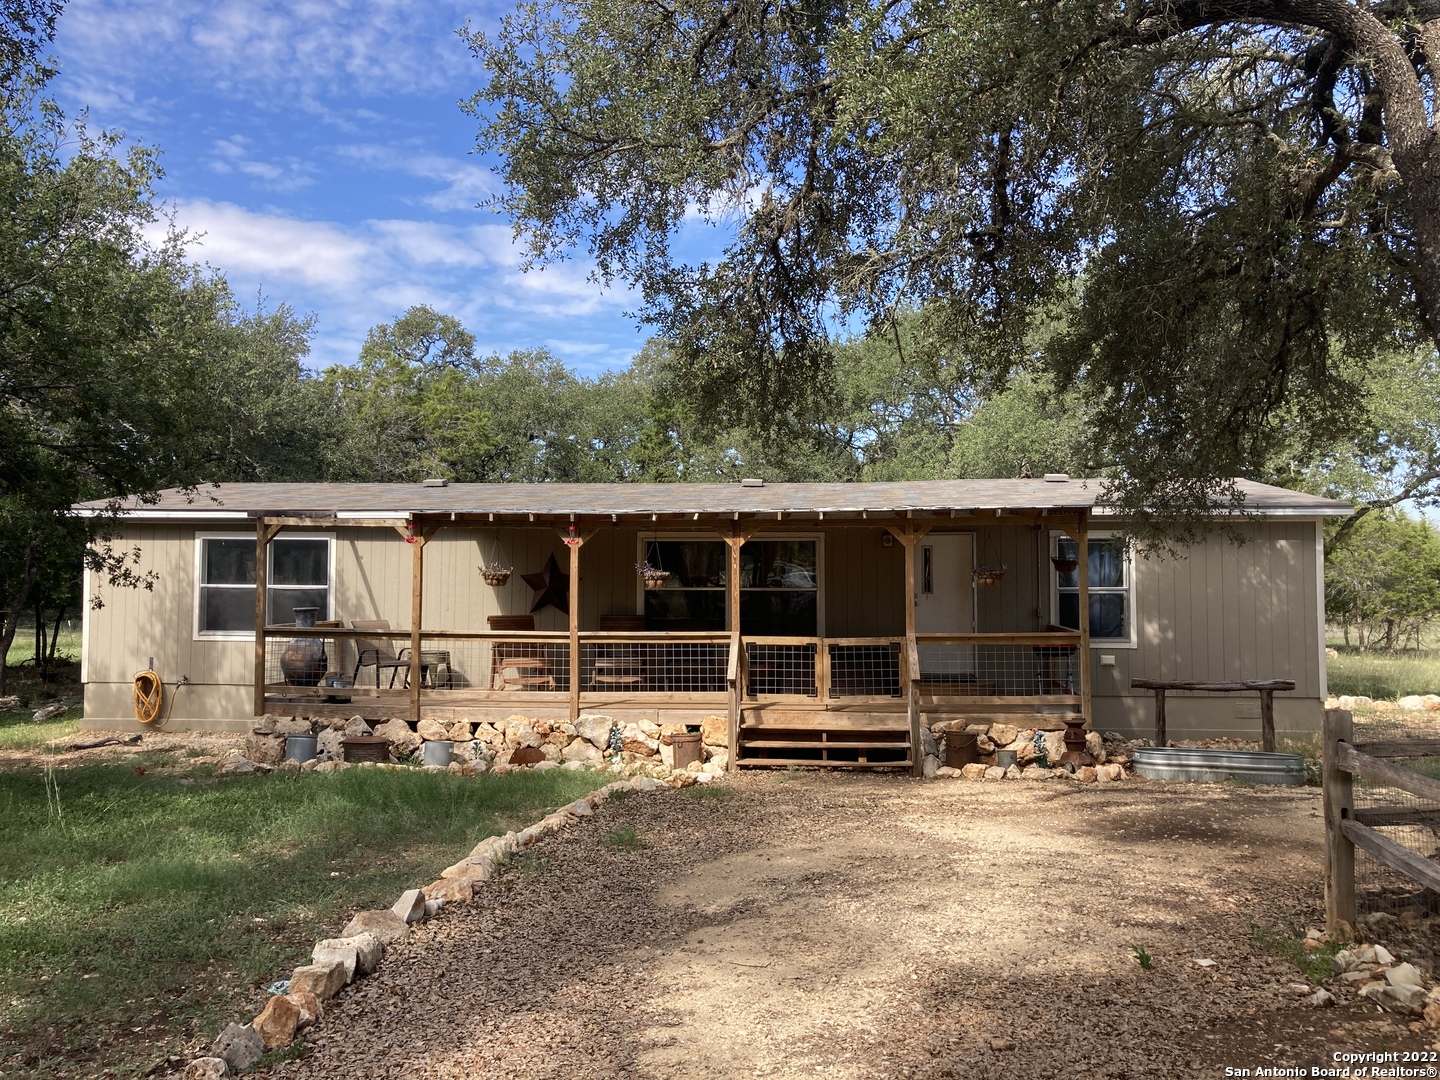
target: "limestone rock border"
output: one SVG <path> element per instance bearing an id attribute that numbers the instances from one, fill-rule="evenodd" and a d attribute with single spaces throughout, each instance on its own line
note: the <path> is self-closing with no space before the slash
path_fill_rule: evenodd
<path id="1" fill-rule="evenodd" d="M 473 903 L 478 889 L 512 859 L 545 837 L 571 827 L 594 813 L 617 792 L 653 793 L 680 789 L 701 782 L 699 774 L 675 771 L 665 780 L 646 775 L 614 780 L 557 809 L 521 831 L 485 837 L 463 858 L 443 871 L 439 879 L 422 888 L 406 890 L 391 908 L 358 912 L 338 937 L 317 942 L 310 964 L 295 968 L 284 994 L 272 994 L 261 1013 L 245 1025 L 229 1023 L 212 1046 L 210 1054 L 187 1062 L 182 1080 L 215 1080 L 252 1067 L 267 1050 L 289 1045 L 299 1031 L 321 1019 L 324 1003 L 338 995 L 349 983 L 378 969 L 388 945 L 406 936 L 412 924 L 435 916 L 448 904 Z"/>

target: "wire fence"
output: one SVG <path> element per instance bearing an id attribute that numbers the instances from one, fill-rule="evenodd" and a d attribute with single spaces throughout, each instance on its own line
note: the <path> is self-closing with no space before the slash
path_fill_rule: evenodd
<path id="1" fill-rule="evenodd" d="M 817 643 L 779 644 L 746 641 L 745 645 L 747 665 L 747 694 L 753 697 L 764 696 L 797 696 L 818 697 L 816 670 Z"/>
<path id="2" fill-rule="evenodd" d="M 582 691 L 601 693 L 726 693 L 729 652 L 729 642 L 712 642 L 582 641 L 580 651 Z"/>
<path id="3" fill-rule="evenodd" d="M 1440 863 L 1440 800 L 1430 800 L 1357 774 L 1352 778 L 1355 819 L 1380 831 L 1386 837 L 1430 861 Z M 1409 924 L 1440 914 L 1440 893 L 1423 886 L 1357 846 L 1355 853 L 1356 916 L 1361 920 L 1396 919 Z M 1357 745 L 1440 738 L 1440 716 L 1430 719 L 1431 714 L 1382 713 L 1354 717 L 1354 738 Z M 1440 780 L 1440 755 L 1396 758 L 1385 754 L 1385 759 L 1422 775 Z"/>
<path id="4" fill-rule="evenodd" d="M 901 663 L 902 647 L 898 641 L 880 644 L 827 644 L 829 667 L 829 697 L 834 698 L 857 697 L 901 697 Z"/>
<path id="5" fill-rule="evenodd" d="M 1041 696 L 1077 694 L 1079 685 L 1075 664 L 1076 647 L 1067 645 L 921 643 L 918 647 L 921 692 L 943 696 Z"/>

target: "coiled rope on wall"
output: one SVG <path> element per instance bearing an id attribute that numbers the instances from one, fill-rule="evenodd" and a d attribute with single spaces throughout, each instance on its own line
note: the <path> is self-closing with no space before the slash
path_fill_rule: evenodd
<path id="1" fill-rule="evenodd" d="M 169 706 L 162 721 L 160 716 L 164 695 L 164 684 L 160 676 L 153 670 L 147 669 L 137 673 L 134 679 L 134 699 L 136 720 L 143 724 L 162 730 L 168 725 L 179 688 L 188 682 L 188 676 L 182 675 L 171 694 Z"/>

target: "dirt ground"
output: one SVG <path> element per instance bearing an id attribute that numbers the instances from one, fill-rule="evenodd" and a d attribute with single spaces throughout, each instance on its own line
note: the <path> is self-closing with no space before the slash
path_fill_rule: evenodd
<path id="1" fill-rule="evenodd" d="M 1304 1002 L 1298 970 L 1254 941 L 1253 925 L 1320 924 L 1321 832 L 1319 791 L 1208 785 L 926 782 L 891 776 L 842 776 L 808 773 L 747 773 L 716 789 L 628 797 L 534 848 L 470 906 L 450 909 L 397 944 L 379 971 L 332 1002 L 303 1055 L 270 1067 L 271 1077 L 813 1077 L 1220 1077 L 1231 1068 L 1327 1063 L 1333 1051 L 1426 1049 L 1438 1036 L 1356 1003 L 1321 1010 Z M 1148 971 L 1137 962 L 1135 946 L 1154 958 Z"/>

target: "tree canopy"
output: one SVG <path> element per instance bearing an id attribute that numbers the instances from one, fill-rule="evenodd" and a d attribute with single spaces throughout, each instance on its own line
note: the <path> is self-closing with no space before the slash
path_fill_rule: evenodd
<path id="1" fill-rule="evenodd" d="M 599 276 L 636 282 L 646 317 L 668 338 L 682 386 L 716 423 L 761 427 L 807 419 L 814 391 L 834 372 L 833 330 L 862 316 L 886 334 L 898 312 L 915 310 L 911 353 L 990 393 L 1018 369 L 1044 374 L 1093 416 L 1094 454 L 1114 466 L 1113 501 L 1144 519 L 1157 504 L 1172 514 L 1200 514 L 1232 475 L 1257 474 L 1281 444 L 1309 453 L 1351 421 L 1346 409 L 1378 354 L 1422 346 L 1433 351 L 1440 328 L 1440 146 L 1433 122 L 1440 43 L 1440 5 L 1429 0 L 960 0 L 956 2 L 529 0 L 494 33 L 469 39 L 489 78 L 469 105 L 481 121 L 480 145 L 500 153 L 504 187 L 497 199 L 536 261 L 564 257 L 576 244 L 593 254 Z M 676 238 L 696 218 L 712 222 L 723 253 L 687 259 Z"/>

